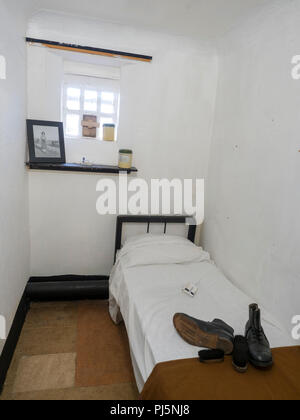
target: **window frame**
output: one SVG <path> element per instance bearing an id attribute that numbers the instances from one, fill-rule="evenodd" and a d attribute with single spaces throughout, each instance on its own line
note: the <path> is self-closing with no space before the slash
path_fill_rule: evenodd
<path id="1" fill-rule="evenodd" d="M 63 83 L 62 94 L 62 114 L 65 127 L 65 138 L 73 140 L 92 140 L 103 141 L 103 132 L 101 129 L 101 122 L 102 118 L 112 118 L 112 123 L 116 125 L 116 131 L 115 142 L 117 141 L 117 137 L 119 121 L 120 95 L 120 81 L 108 79 L 82 76 L 80 75 L 65 75 Z M 82 129 L 81 122 L 83 118 L 83 115 L 97 115 L 98 122 L 100 126 L 97 130 L 97 137 L 86 137 L 82 136 Z M 68 97 L 67 92 L 69 88 L 80 89 L 80 110 L 70 110 L 67 106 Z M 84 98 L 86 90 L 97 91 L 97 111 L 84 111 L 84 105 L 85 100 Z M 78 127 L 79 131 L 79 135 L 72 135 L 67 133 L 67 114 L 79 116 L 79 123 Z M 113 103 L 107 101 L 103 101 L 101 97 L 102 92 L 114 93 L 114 99 Z M 112 105 L 114 106 L 115 112 L 111 114 L 102 112 L 101 108 L 103 104 Z"/>

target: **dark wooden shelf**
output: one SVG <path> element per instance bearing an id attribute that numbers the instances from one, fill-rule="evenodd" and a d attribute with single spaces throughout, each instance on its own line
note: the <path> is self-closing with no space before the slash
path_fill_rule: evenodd
<path id="1" fill-rule="evenodd" d="M 127 172 L 128 174 L 139 171 L 133 167 L 130 169 L 121 169 L 117 166 L 103 165 L 88 165 L 68 163 L 63 164 L 47 163 L 26 163 L 27 167 L 32 170 L 64 171 L 73 172 L 97 173 L 116 174 L 123 172 Z"/>

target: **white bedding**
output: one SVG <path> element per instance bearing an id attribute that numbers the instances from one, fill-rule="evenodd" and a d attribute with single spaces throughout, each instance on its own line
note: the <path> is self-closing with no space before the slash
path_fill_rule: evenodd
<path id="1" fill-rule="evenodd" d="M 184 342 L 177 333 L 173 325 L 173 317 L 175 313 L 182 312 L 209 322 L 215 318 L 221 318 L 232 326 L 237 334 L 243 334 L 248 315 L 248 307 L 252 300 L 230 282 L 226 278 L 209 259 L 209 255 L 186 240 L 181 238 L 159 237 L 152 238 L 148 236 L 146 240 L 141 237 L 129 242 L 119 253 L 117 261 L 110 278 L 110 312 L 113 320 L 117 323 L 123 318 L 127 329 L 137 384 L 140 392 L 156 364 L 167 361 L 197 357 L 199 349 Z M 262 308 L 263 324 L 272 347 L 277 347 L 293 345 L 292 339 L 274 317 Z M 192 298 L 182 292 L 182 288 L 189 283 L 198 284 L 199 290 L 196 296 Z"/>

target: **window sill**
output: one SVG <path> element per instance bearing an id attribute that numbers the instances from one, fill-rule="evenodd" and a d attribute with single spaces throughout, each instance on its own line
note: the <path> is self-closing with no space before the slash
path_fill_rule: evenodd
<path id="1" fill-rule="evenodd" d="M 82 143 L 83 142 L 87 143 L 100 144 L 107 144 L 114 145 L 118 142 L 117 140 L 111 141 L 105 141 L 99 138 L 85 137 L 65 137 L 65 140 L 70 143 L 74 142 L 78 142 Z"/>
<path id="2" fill-rule="evenodd" d="M 132 167 L 131 169 L 121 169 L 117 166 L 103 165 L 88 165 L 68 163 L 63 164 L 47 163 L 26 163 L 26 166 L 31 170 L 43 170 L 54 171 L 73 172 L 96 173 L 113 174 L 117 174 L 122 172 L 126 172 L 129 174 L 139 172 L 136 168 Z"/>

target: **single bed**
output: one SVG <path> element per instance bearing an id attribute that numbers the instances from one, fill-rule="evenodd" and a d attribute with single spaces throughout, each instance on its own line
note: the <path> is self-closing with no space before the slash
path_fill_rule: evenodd
<path id="1" fill-rule="evenodd" d="M 173 325 L 173 317 L 175 313 L 182 312 L 203 320 L 210 321 L 216 318 L 221 318 L 232 326 L 237 334 L 243 334 L 248 315 L 248 306 L 254 300 L 230 282 L 215 265 L 207 253 L 193 244 L 195 233 L 195 226 L 189 226 L 187 234 L 188 239 L 174 235 L 167 235 L 167 224 L 185 224 L 185 217 L 156 217 L 149 216 L 133 217 L 118 217 L 116 240 L 116 262 L 110 277 L 110 313 L 114 322 L 118 323 L 124 320 L 128 334 L 134 371 L 138 388 L 141 393 L 156 365 L 165 362 L 196 358 L 199 349 L 184 342 L 177 333 Z M 278 347 L 291 346 L 295 344 L 276 318 L 262 307 L 263 323 L 267 335 L 273 348 Z M 125 223 L 142 223 L 147 225 L 147 235 L 136 236 L 127 240 L 122 248 L 122 230 Z M 195 283 L 200 288 L 193 299 L 181 291 L 188 283 Z M 150 230 L 150 223 L 163 224 L 163 232 L 159 235 L 151 235 Z"/>

